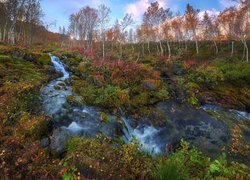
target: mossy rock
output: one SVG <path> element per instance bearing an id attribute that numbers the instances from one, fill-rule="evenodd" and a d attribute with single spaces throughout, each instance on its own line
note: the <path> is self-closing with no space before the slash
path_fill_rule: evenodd
<path id="1" fill-rule="evenodd" d="M 107 114 L 103 112 L 100 112 L 99 115 L 102 122 L 107 123 L 109 122 L 109 118 Z"/>
<path id="2" fill-rule="evenodd" d="M 52 63 L 51 64 L 51 59 L 49 55 L 50 54 L 44 54 L 38 59 L 38 63 L 44 66 L 47 65 L 51 65 Z"/>
<path id="3" fill-rule="evenodd" d="M 70 95 L 69 97 L 68 95 L 66 99 L 69 104 L 76 105 L 82 105 L 83 103 L 82 104 L 83 98 L 82 100 L 81 96 L 76 96 Z"/>

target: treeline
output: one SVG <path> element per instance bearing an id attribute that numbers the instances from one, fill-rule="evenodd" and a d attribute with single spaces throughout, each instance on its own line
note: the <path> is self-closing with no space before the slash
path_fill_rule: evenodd
<path id="1" fill-rule="evenodd" d="M 67 33 L 64 27 L 61 29 L 61 33 L 52 33 L 48 31 L 48 24 L 45 28 L 41 19 L 43 14 L 40 4 L 40 0 L 5 0 L 0 2 L 0 42 L 12 44 L 23 44 L 27 45 L 34 44 L 45 44 L 52 43 L 53 45 L 82 47 L 92 50 L 95 44 L 98 44 L 98 48 L 102 50 L 102 58 L 106 59 L 106 54 L 107 44 L 110 50 L 118 49 L 119 58 L 123 57 L 124 51 L 123 49 L 125 44 L 131 44 L 132 50 L 138 49 L 134 44 L 140 45 L 142 50 L 141 54 L 154 52 L 156 42 L 157 52 L 161 55 L 167 55 L 170 59 L 174 51 L 173 44 L 179 43 L 183 46 L 185 51 L 190 50 L 190 41 L 195 42 L 195 47 L 196 55 L 199 56 L 202 42 L 211 42 L 211 46 L 214 46 L 214 53 L 219 55 L 220 49 L 217 42 L 227 41 L 230 46 L 230 53 L 232 57 L 235 53 L 235 41 L 240 42 L 243 50 L 242 59 L 249 60 L 249 50 L 247 42 L 250 40 L 250 1 L 246 0 L 240 0 L 238 5 L 227 9 L 217 14 L 210 11 L 202 12 L 188 4 L 183 15 L 178 14 L 174 15 L 171 9 L 160 7 L 158 2 L 156 1 L 151 4 L 143 15 L 143 22 L 135 28 L 131 26 L 135 24 L 131 15 L 127 14 L 120 20 L 116 20 L 114 24 L 110 26 L 110 9 L 104 5 L 100 5 L 98 8 L 84 7 L 69 17 L 70 23 Z"/>
<path id="2" fill-rule="evenodd" d="M 48 31 L 48 24 L 46 28 L 41 19 L 43 15 L 42 8 L 41 10 L 40 0 L 5 0 L 0 2 L 0 42 L 11 44 L 22 44 L 26 45 L 37 44 L 46 44 L 49 42 L 53 42 L 60 43 L 61 39 L 65 40 L 65 35 L 61 35 L 57 33 L 52 33 Z"/>
<path id="3" fill-rule="evenodd" d="M 185 50 L 187 51 L 189 47 L 188 41 L 194 41 L 196 46 L 196 54 L 199 55 L 199 49 L 201 41 L 211 42 L 214 47 L 214 51 L 217 55 L 220 52 L 217 44 L 220 41 L 227 41 L 230 45 L 231 56 L 233 56 L 235 47 L 234 48 L 235 41 L 239 41 L 242 43 L 243 53 L 243 57 L 247 62 L 249 58 L 249 52 L 247 43 L 250 39 L 250 1 L 240 0 L 237 6 L 228 8 L 218 14 L 214 14 L 209 11 L 205 12 L 202 12 L 188 4 L 184 15 L 177 14 L 173 16 L 172 9 L 160 7 L 157 1 L 152 3 L 148 8 L 144 14 L 142 23 L 135 30 L 131 28 L 129 29 L 134 22 L 131 15 L 126 14 L 122 20 L 116 20 L 112 26 L 108 26 L 110 19 L 110 9 L 104 5 L 99 6 L 99 8 L 84 7 L 78 12 L 71 15 L 70 18 L 69 34 L 71 34 L 72 38 L 77 39 L 75 46 L 82 46 L 88 49 L 93 49 L 93 42 L 102 42 L 103 59 L 105 56 L 105 44 L 111 44 L 112 50 L 115 45 L 119 50 L 120 58 L 123 52 L 122 45 L 126 44 L 141 43 L 144 50 L 144 46 L 147 45 L 146 49 L 147 53 L 151 54 L 151 44 L 158 43 L 157 48 L 160 55 L 166 54 L 163 44 L 167 44 L 167 52 L 170 59 L 172 53 L 171 44 L 178 42 L 180 44 L 184 44 Z"/>

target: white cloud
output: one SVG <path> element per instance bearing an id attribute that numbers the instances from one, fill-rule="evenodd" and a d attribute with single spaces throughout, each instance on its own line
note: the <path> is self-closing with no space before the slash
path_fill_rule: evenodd
<path id="1" fill-rule="evenodd" d="M 133 15 L 134 19 L 137 21 L 141 21 L 142 16 L 149 6 L 150 6 L 151 2 L 153 2 L 156 0 L 137 0 L 136 2 L 128 4 L 125 9 L 125 12 Z M 174 1 L 172 0 L 157 0 L 159 4 L 160 7 L 167 7 L 172 9 L 170 10 L 176 10 L 176 6 L 170 1 Z"/>
<path id="2" fill-rule="evenodd" d="M 126 13 L 132 14 L 135 20 L 139 21 L 143 14 L 149 6 L 150 4 L 149 0 L 139 0 L 134 3 L 128 4 L 126 7 Z"/>
<path id="3" fill-rule="evenodd" d="M 200 11 L 198 15 L 198 16 L 200 20 L 202 20 L 204 16 L 205 12 L 207 12 L 207 14 L 211 17 L 215 16 L 216 17 L 221 13 L 219 11 L 215 9 L 210 9 L 212 10 Z"/>
<path id="4" fill-rule="evenodd" d="M 219 1 L 222 7 L 224 8 L 228 8 L 237 4 L 237 2 L 230 0 L 221 0 Z"/>

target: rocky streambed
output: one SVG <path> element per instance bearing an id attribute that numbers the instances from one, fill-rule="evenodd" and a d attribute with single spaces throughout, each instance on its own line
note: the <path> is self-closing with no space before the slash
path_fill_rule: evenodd
<path id="1" fill-rule="evenodd" d="M 116 138 L 120 138 L 129 143 L 131 139 L 136 138 L 142 146 L 143 149 L 151 153 L 160 153 L 165 154 L 174 147 L 178 146 L 181 139 L 187 140 L 207 154 L 215 157 L 221 153 L 223 148 L 231 143 L 230 136 L 230 126 L 224 121 L 213 116 L 211 112 L 215 112 L 218 114 L 223 114 L 230 117 L 234 123 L 249 123 L 250 118 L 250 114 L 246 112 L 242 112 L 234 110 L 224 109 L 217 106 L 204 106 L 199 109 L 195 109 L 186 104 L 181 103 L 176 100 L 170 100 L 165 102 L 161 102 L 155 105 L 155 109 L 160 116 L 156 117 L 160 119 L 161 123 L 158 125 L 152 122 L 156 119 L 147 117 L 138 119 L 134 119 L 123 114 L 117 115 L 109 114 L 106 110 L 95 107 L 86 106 L 74 106 L 67 103 L 67 97 L 73 94 L 69 81 L 70 73 L 65 70 L 65 65 L 56 57 L 51 54 L 51 61 L 56 70 L 64 75 L 52 81 L 41 90 L 41 96 L 44 114 L 53 117 L 54 127 L 50 142 L 50 147 L 60 154 L 66 151 L 66 146 L 67 142 L 71 137 L 76 136 L 94 137 L 99 134 Z M 249 130 L 247 130 L 246 136 L 249 136 Z"/>

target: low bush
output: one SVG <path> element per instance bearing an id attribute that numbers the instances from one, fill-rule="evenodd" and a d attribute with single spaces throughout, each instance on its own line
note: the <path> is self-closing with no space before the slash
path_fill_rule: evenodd
<path id="1" fill-rule="evenodd" d="M 199 84 L 204 85 L 214 85 L 218 83 L 219 82 L 224 80 L 224 75 L 222 71 L 219 68 L 211 66 L 207 66 L 203 65 L 204 66 L 200 66 L 191 71 L 188 76 L 189 81 Z"/>
<path id="2" fill-rule="evenodd" d="M 20 129 L 20 133 L 25 135 L 27 137 L 32 137 L 35 139 L 40 139 L 45 136 L 48 131 L 48 128 L 46 124 L 46 120 L 45 116 L 33 116 L 26 112 L 24 112 L 21 116 L 19 122 Z"/>
<path id="3" fill-rule="evenodd" d="M 233 162 L 228 162 L 225 153 L 217 159 L 213 161 L 208 157 L 207 157 L 195 148 L 190 148 L 190 144 L 185 141 L 181 141 L 181 147 L 175 152 L 171 153 L 167 159 L 159 161 L 152 173 L 155 179 L 214 179 L 246 179 L 249 177 L 248 174 L 249 169 L 246 165 Z"/>
<path id="4" fill-rule="evenodd" d="M 95 101 L 95 103 L 104 107 L 119 108 L 126 105 L 129 101 L 129 95 L 127 90 L 119 88 L 120 87 L 114 86 L 108 85 L 108 86 L 101 88 L 98 91 L 98 95 Z"/>
<path id="5" fill-rule="evenodd" d="M 145 154 L 139 150 L 139 144 L 135 142 L 128 144 L 124 144 L 118 141 L 107 138 L 100 136 L 96 137 L 98 138 L 93 139 L 78 137 L 71 139 L 68 144 L 68 150 L 65 159 L 67 159 L 68 164 L 77 168 L 79 174 L 83 174 L 87 178 L 98 178 L 119 179 L 123 178 L 130 179 L 141 179 L 148 178 L 150 174 L 150 170 L 152 169 L 153 159 L 149 155 Z"/>
<path id="6" fill-rule="evenodd" d="M 242 86 L 246 85 L 250 85 L 250 64 L 246 62 L 237 61 L 229 62 L 225 60 L 217 60 L 215 64 L 223 73 L 225 78 L 225 81 L 229 82 L 235 85 Z"/>

